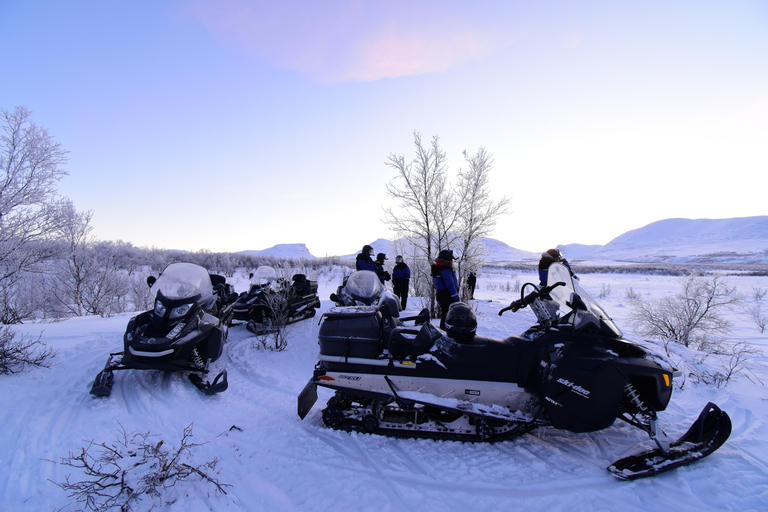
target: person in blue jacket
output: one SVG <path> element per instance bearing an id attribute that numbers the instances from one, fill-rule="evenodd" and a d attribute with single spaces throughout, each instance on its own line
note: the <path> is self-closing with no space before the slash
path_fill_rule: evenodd
<path id="1" fill-rule="evenodd" d="M 548 269 L 550 265 L 556 262 L 562 263 L 570 272 L 572 276 L 574 275 L 568 262 L 562 255 L 558 249 L 550 249 L 543 253 L 542 254 L 538 266 L 539 277 L 541 286 L 545 286 L 547 284 L 548 274 Z"/>
<path id="2" fill-rule="evenodd" d="M 374 249 L 368 245 L 364 245 L 362 251 L 357 255 L 356 260 L 356 270 L 367 270 L 371 271 L 376 272 L 376 267 L 373 261 Z"/>
<path id="3" fill-rule="evenodd" d="M 393 269 L 392 275 L 393 291 L 400 299 L 401 305 L 401 310 L 405 310 L 406 308 L 409 289 L 409 283 L 411 274 L 410 269 L 404 261 L 402 255 L 397 255 L 395 261 L 396 263 Z"/>
<path id="4" fill-rule="evenodd" d="M 455 260 L 452 250 L 446 249 L 440 251 L 434 263 L 431 267 L 431 274 L 433 278 L 433 284 L 436 291 L 436 297 L 441 309 L 441 317 L 440 328 L 445 330 L 445 319 L 449 308 L 452 303 L 459 301 L 458 286 L 458 281 L 455 273 L 453 269 L 453 260 Z"/>

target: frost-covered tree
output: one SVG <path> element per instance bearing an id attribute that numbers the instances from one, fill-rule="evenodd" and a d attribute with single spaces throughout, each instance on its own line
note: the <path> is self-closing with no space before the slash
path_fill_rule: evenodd
<path id="1" fill-rule="evenodd" d="M 0 323 L 16 323 L 24 319 L 18 313 L 17 292 L 19 281 L 26 272 L 39 271 L 39 264 L 53 256 L 53 239 L 66 220 L 61 214 L 65 201 L 56 196 L 56 183 L 68 173 L 61 167 L 67 162 L 67 152 L 50 136 L 45 128 L 39 127 L 30 120 L 31 113 L 25 107 L 16 107 L 12 112 L 0 108 L 0 286 L 3 290 L 3 302 L 0 306 Z"/>
<path id="2" fill-rule="evenodd" d="M 490 186 L 490 174 L 493 164 L 493 157 L 482 147 L 472 156 L 465 150 L 462 154 L 469 167 L 465 170 L 459 171 L 458 176 L 457 191 L 464 197 L 458 202 L 463 205 L 459 213 L 456 246 L 460 254 L 458 273 L 459 281 L 462 285 L 462 297 L 466 298 L 465 276 L 472 272 L 477 272 L 482 265 L 485 257 L 482 239 L 490 235 L 499 216 L 505 213 L 510 200 L 507 196 L 497 200 L 491 199 Z"/>
<path id="3" fill-rule="evenodd" d="M 60 258 L 55 262 L 50 291 L 58 303 L 71 314 L 78 316 L 89 314 L 107 316 L 125 309 L 126 304 L 121 302 L 128 292 L 127 274 L 118 268 L 117 247 L 109 242 L 96 243 L 91 235 L 92 227 L 90 223 L 93 212 L 78 212 L 70 202 L 66 208 L 68 221 L 60 232 L 63 247 Z"/>
<path id="4" fill-rule="evenodd" d="M 395 177 L 387 186 L 387 193 L 399 203 L 398 211 L 394 211 L 390 208 L 383 208 L 386 214 L 385 221 L 398 235 L 406 237 L 416 247 L 422 261 L 421 265 L 417 264 L 412 266 L 412 281 L 431 283 L 429 265 L 441 249 L 446 248 L 450 242 L 448 236 L 455 222 L 449 219 L 456 217 L 458 210 L 455 197 L 452 193 L 448 184 L 446 156 L 439 143 L 439 139 L 436 135 L 428 146 L 422 143 L 421 135 L 414 131 L 414 143 L 416 155 L 411 161 L 407 161 L 404 155 L 390 154 L 385 163 L 395 171 Z M 430 300 L 430 309 L 434 312 L 434 296 Z"/>
<path id="5" fill-rule="evenodd" d="M 709 278 L 692 275 L 681 279 L 681 291 L 673 296 L 669 296 L 653 301 L 636 300 L 632 304 L 631 321 L 640 333 L 646 336 L 667 342 L 671 341 L 686 346 L 705 350 L 720 341 L 731 332 L 732 323 L 722 314 L 740 304 L 742 298 L 736 293 L 736 289 L 717 276 Z"/>
<path id="6" fill-rule="evenodd" d="M 481 267 L 483 257 L 481 240 L 490 234 L 499 215 L 504 214 L 510 199 L 504 198 L 497 200 L 491 199 L 489 180 L 493 160 L 491 155 L 482 147 L 473 156 L 464 151 L 464 156 L 469 168 L 459 172 L 454 186 L 449 180 L 446 154 L 440 147 L 438 137 L 434 136 L 429 146 L 423 145 L 420 134 L 416 132 L 414 136 L 415 157 L 408 163 L 403 155 L 390 155 L 385 164 L 395 170 L 396 176 L 387 186 L 388 195 L 398 201 L 398 209 L 385 208 L 385 221 L 398 235 L 407 239 L 416 249 L 416 255 L 411 266 L 413 291 L 426 290 L 432 291 L 432 281 L 429 267 L 441 249 L 453 249 L 455 255 L 459 256 L 458 276 L 460 284 L 464 281 L 463 274 Z M 430 306 L 434 314 L 434 300 L 430 300 Z"/>

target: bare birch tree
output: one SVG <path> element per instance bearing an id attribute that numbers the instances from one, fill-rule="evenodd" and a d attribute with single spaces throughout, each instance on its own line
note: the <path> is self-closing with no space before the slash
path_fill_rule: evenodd
<path id="1" fill-rule="evenodd" d="M 395 170 L 396 176 L 387 186 L 388 195 L 399 201 L 399 210 L 395 212 L 389 208 L 385 208 L 385 221 L 398 236 L 406 238 L 416 249 L 417 254 L 411 266 L 414 290 L 429 290 L 431 312 L 435 311 L 434 292 L 430 273 L 431 265 L 439 251 L 445 249 L 455 249 L 454 254 L 459 256 L 458 282 L 463 283 L 463 271 L 476 271 L 482 263 L 482 238 L 490 234 L 499 215 L 505 213 L 510 200 L 505 197 L 497 201 L 491 200 L 489 180 L 493 159 L 483 147 L 473 156 L 464 151 L 464 157 L 469 166 L 468 170 L 459 172 L 455 188 L 449 182 L 445 151 L 440 148 L 438 136 L 434 136 L 428 148 L 423 144 L 419 133 L 414 132 L 416 155 L 411 162 L 406 162 L 405 156 L 390 154 L 386 164 Z"/>
<path id="2" fill-rule="evenodd" d="M 67 174 L 62 167 L 67 161 L 67 153 L 48 133 L 46 129 L 39 127 L 30 120 L 31 113 L 25 107 L 17 107 L 12 111 L 0 110 L 0 288 L 4 289 L 3 302 L 0 306 L 0 323 L 15 323 L 21 320 L 15 313 L 17 284 L 24 273 L 37 270 L 40 263 L 53 255 L 52 238 L 65 220 L 61 216 L 62 201 L 56 198 L 56 183 Z"/>
<path id="3" fill-rule="evenodd" d="M 467 169 L 458 173 L 457 191 L 462 194 L 460 215 L 456 229 L 457 235 L 456 246 L 460 254 L 457 276 L 460 284 L 462 300 L 467 298 L 466 281 L 465 277 L 470 272 L 477 272 L 482 265 L 485 256 L 482 244 L 482 239 L 490 235 L 496 223 L 498 217 L 506 212 L 510 199 L 506 197 L 493 201 L 490 196 L 490 174 L 493 164 L 493 157 L 482 147 L 472 156 L 465 149 L 463 156 L 468 165 Z"/>
<path id="4" fill-rule="evenodd" d="M 445 152 L 440 148 L 438 136 L 434 136 L 429 146 L 423 145 L 420 133 L 414 132 L 415 157 L 410 162 L 406 162 L 405 156 L 392 154 L 387 158 L 386 165 L 395 170 L 396 176 L 387 186 L 387 194 L 399 202 L 399 208 L 396 213 L 389 208 L 383 208 L 386 214 L 385 221 L 398 235 L 408 238 L 415 246 L 426 264 L 414 264 L 412 268 L 412 279 L 430 283 L 429 289 L 432 289 L 429 265 L 442 247 L 440 244 L 445 242 L 443 232 L 447 223 L 439 218 L 449 205 L 456 204 L 451 196 L 447 182 L 447 169 Z M 430 299 L 430 309 L 434 312 L 434 293 Z"/>

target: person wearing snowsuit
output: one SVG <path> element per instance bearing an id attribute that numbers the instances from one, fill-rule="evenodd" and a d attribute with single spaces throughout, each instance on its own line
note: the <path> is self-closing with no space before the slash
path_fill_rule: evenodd
<path id="1" fill-rule="evenodd" d="M 391 279 L 390 273 L 384 270 L 384 261 L 388 259 L 385 253 L 379 253 L 373 263 L 374 267 L 374 270 L 381 281 L 382 285 L 387 281 Z"/>
<path id="2" fill-rule="evenodd" d="M 356 270 L 366 270 L 376 272 L 376 268 L 372 258 L 374 253 L 374 248 L 366 244 L 356 258 Z"/>
<path id="3" fill-rule="evenodd" d="M 445 321 L 450 305 L 455 302 L 459 301 L 458 286 L 458 281 L 455 273 L 453 269 L 453 260 L 455 259 L 451 250 L 441 250 L 431 268 L 431 274 L 433 278 L 433 285 L 436 291 L 436 297 L 441 309 L 441 317 L 440 328 L 445 330 Z"/>
<path id="4" fill-rule="evenodd" d="M 561 263 L 566 266 L 573 276 L 573 272 L 569 264 L 566 259 L 562 257 L 562 255 L 558 249 L 550 249 L 543 253 L 542 254 L 538 266 L 539 277 L 541 286 L 545 286 L 547 283 L 548 273 L 548 269 L 551 264 L 557 262 Z"/>
<path id="5" fill-rule="evenodd" d="M 469 300 L 474 300 L 474 293 L 476 285 L 476 275 L 474 272 L 470 272 L 466 279 L 466 282 L 468 297 Z"/>
<path id="6" fill-rule="evenodd" d="M 396 264 L 393 269 L 392 275 L 393 291 L 400 299 L 401 305 L 401 311 L 406 309 L 408 294 L 409 293 L 410 269 L 404 261 L 402 256 L 398 255 L 396 258 Z"/>

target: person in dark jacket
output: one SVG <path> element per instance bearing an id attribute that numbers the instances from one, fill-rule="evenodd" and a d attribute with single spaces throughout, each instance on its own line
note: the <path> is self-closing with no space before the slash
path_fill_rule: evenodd
<path id="1" fill-rule="evenodd" d="M 406 308 L 409 289 L 409 284 L 411 272 L 409 267 L 404 261 L 402 256 L 399 254 L 396 258 L 396 264 L 393 269 L 392 275 L 393 291 L 400 299 L 401 305 L 401 310 L 405 310 Z"/>
<path id="2" fill-rule="evenodd" d="M 440 328 L 445 330 L 445 319 L 449 308 L 452 303 L 459 301 L 458 286 L 458 281 L 455 273 L 453 269 L 453 261 L 455 258 L 451 250 L 441 250 L 431 268 L 431 274 L 433 278 L 433 284 L 436 291 L 436 297 L 441 309 L 441 317 Z"/>
<path id="3" fill-rule="evenodd" d="M 474 293 L 476 285 L 476 275 L 474 272 L 470 272 L 467 278 L 466 282 L 467 286 L 467 290 L 470 300 L 474 300 Z"/>
<path id="4" fill-rule="evenodd" d="M 388 259 L 385 253 L 378 253 L 376 259 L 373 263 L 374 269 L 382 284 L 391 279 L 389 272 L 385 271 L 383 265 L 384 265 L 384 261 Z"/>
<path id="5" fill-rule="evenodd" d="M 558 249 L 549 249 L 541 255 L 538 267 L 539 277 L 541 286 L 545 286 L 547 284 L 548 274 L 548 269 L 551 264 L 558 262 L 566 266 L 573 276 L 573 272 L 569 264 L 565 258 L 562 255 Z"/>
<path id="6" fill-rule="evenodd" d="M 374 248 L 366 244 L 356 258 L 356 270 L 367 270 L 371 271 L 376 272 L 376 268 L 373 261 Z"/>

